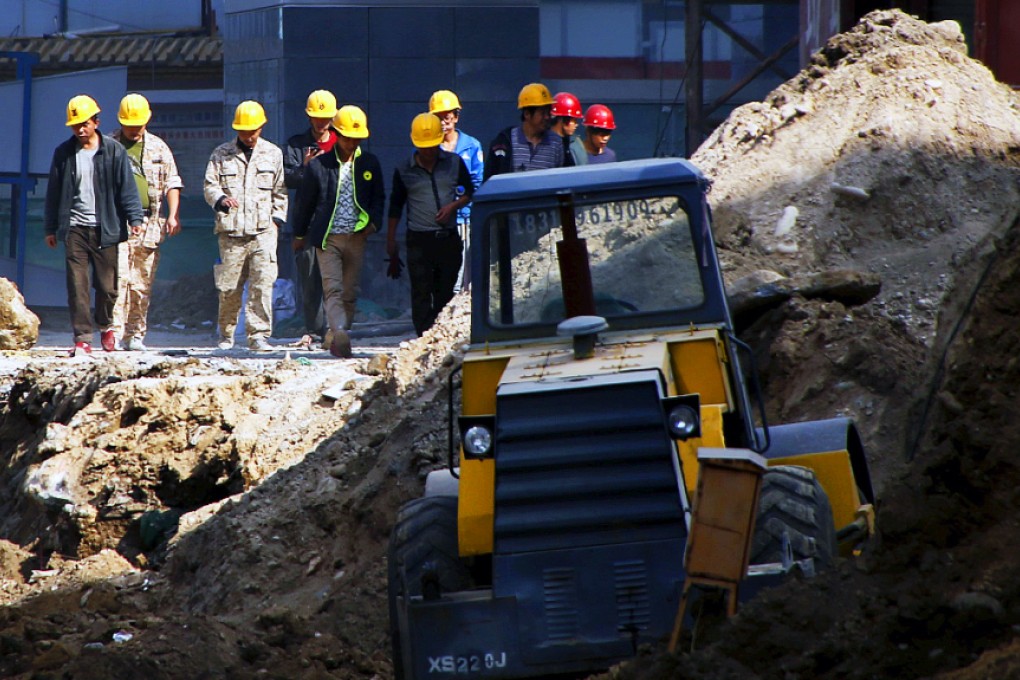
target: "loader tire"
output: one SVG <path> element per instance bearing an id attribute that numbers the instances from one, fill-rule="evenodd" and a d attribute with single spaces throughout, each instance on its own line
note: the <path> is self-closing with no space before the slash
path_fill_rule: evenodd
<path id="1" fill-rule="evenodd" d="M 754 564 L 783 562 L 783 535 L 787 535 L 794 560 L 813 558 L 816 569 L 822 570 L 832 565 L 837 548 L 837 544 L 832 510 L 828 497 L 811 469 L 790 465 L 770 467 L 763 475 L 756 522 L 749 561 Z"/>
<path id="2" fill-rule="evenodd" d="M 398 616 L 399 598 L 426 594 L 425 589 L 435 591 L 425 596 L 469 589 L 473 585 L 470 571 L 458 555 L 457 518 L 457 498 L 452 496 L 428 496 L 411 501 L 399 509 L 390 538 L 387 556 L 388 594 L 394 677 L 398 680 L 404 680 L 410 676 L 405 670 L 402 656 L 401 635 Z"/>

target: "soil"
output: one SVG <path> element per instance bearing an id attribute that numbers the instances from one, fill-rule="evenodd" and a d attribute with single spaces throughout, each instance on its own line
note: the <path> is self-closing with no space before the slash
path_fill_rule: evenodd
<path id="1" fill-rule="evenodd" d="M 1020 678 L 1020 587 L 1014 574 L 1020 558 L 1020 470 L 1013 448 L 1020 438 L 1017 400 L 1020 298 L 1014 276 L 1020 265 L 1020 99 L 967 54 L 959 28 L 951 23 L 927 24 L 894 10 L 869 13 L 852 31 L 832 38 L 806 69 L 764 100 L 737 109 L 691 159 L 711 178 L 716 237 L 741 336 L 755 348 L 771 423 L 851 415 L 862 431 L 878 492 L 878 535 L 859 556 L 839 560 L 834 569 L 763 592 L 728 620 L 706 621 L 675 655 L 653 647 L 602 675 L 606 678 Z M 208 332 L 167 333 L 148 351 L 65 359 L 46 340 L 28 352 L 5 352 L 0 360 L 0 678 L 391 678 L 386 620 L 385 545 L 397 507 L 421 494 L 424 475 L 447 463 L 447 380 L 462 358 L 468 332 L 468 299 L 458 295 L 423 339 L 355 337 L 355 359 L 341 362 L 274 338 L 277 351 L 265 356 L 214 352 Z"/>

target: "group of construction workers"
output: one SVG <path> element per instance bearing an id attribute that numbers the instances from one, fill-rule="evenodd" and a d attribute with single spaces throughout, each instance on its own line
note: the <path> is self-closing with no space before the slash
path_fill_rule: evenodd
<path id="1" fill-rule="evenodd" d="M 289 224 L 308 347 L 319 341 L 335 358 L 353 357 L 350 333 L 356 309 L 367 238 L 384 226 L 385 187 L 380 161 L 360 146 L 369 136 L 367 115 L 356 105 L 339 106 L 332 92 L 317 89 L 306 98 L 307 129 L 289 138 L 284 150 L 260 136 L 268 119 L 261 104 L 248 99 L 236 107 L 232 124 L 237 137 L 216 147 L 206 166 L 203 194 L 214 213 L 219 256 L 213 270 L 218 299 L 218 350 L 232 350 L 243 306 L 244 331 L 249 351 L 271 351 L 273 288 L 278 275 L 278 233 Z M 90 95 L 77 95 L 68 102 L 66 123 L 73 135 L 54 151 L 45 203 L 44 236 L 48 246 L 65 245 L 66 281 L 74 343 L 71 355 L 90 354 L 97 326 L 103 351 L 145 350 L 146 319 L 162 241 L 180 232 L 180 196 L 183 185 L 167 143 L 146 129 L 152 114 L 149 103 L 141 94 L 127 94 L 119 104 L 119 130 L 109 137 L 99 132 L 99 106 Z M 471 197 L 484 180 L 496 174 L 613 161 L 616 156 L 607 145 L 615 125 L 610 108 L 596 103 L 583 114 L 579 100 L 569 92 L 552 96 L 544 84 L 530 83 L 519 92 L 520 123 L 502 130 L 484 153 L 480 141 L 457 128 L 462 107 L 455 92 L 437 90 L 409 126 L 413 152 L 393 170 L 386 234 L 389 277 L 399 279 L 404 267 L 397 240 L 397 227 L 402 216 L 406 219 L 406 266 L 410 282 L 412 323 L 418 336 L 424 334 L 450 299 L 470 282 L 467 263 Z M 584 140 L 574 136 L 580 120 L 586 128 Z M 95 313 L 91 313 L 90 288 L 95 288 Z"/>

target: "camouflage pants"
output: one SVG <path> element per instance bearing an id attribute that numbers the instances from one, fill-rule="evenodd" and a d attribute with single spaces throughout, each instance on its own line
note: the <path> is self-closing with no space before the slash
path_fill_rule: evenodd
<path id="1" fill-rule="evenodd" d="M 218 325 L 221 338 L 233 338 L 238 322 L 245 284 L 249 287 L 245 307 L 245 330 L 249 342 L 259 338 L 268 338 L 272 331 L 273 288 L 278 275 L 277 250 L 277 233 L 274 227 L 253 236 L 233 236 L 222 234 L 218 235 L 220 262 L 214 266 L 214 278 L 219 297 Z"/>
<path id="2" fill-rule="evenodd" d="M 120 243 L 118 247 L 118 294 L 113 313 L 112 327 L 116 338 L 126 340 L 134 337 L 144 339 L 147 329 L 147 315 L 151 299 L 152 287 L 160 257 L 160 250 L 142 245 L 139 237 L 131 237 L 128 241 Z"/>

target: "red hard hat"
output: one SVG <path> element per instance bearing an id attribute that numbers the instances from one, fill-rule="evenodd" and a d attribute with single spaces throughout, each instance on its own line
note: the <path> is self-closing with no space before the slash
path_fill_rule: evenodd
<path id="1" fill-rule="evenodd" d="M 579 118 L 583 117 L 581 105 L 577 97 L 570 93 L 566 92 L 560 92 L 555 95 L 551 111 L 551 115 L 564 117 Z"/>
<path id="2" fill-rule="evenodd" d="M 589 107 L 584 116 L 584 126 L 613 130 L 616 128 L 612 111 L 606 105 L 596 104 Z"/>

